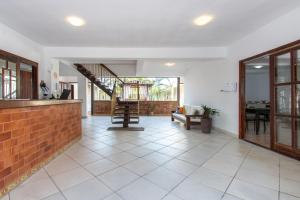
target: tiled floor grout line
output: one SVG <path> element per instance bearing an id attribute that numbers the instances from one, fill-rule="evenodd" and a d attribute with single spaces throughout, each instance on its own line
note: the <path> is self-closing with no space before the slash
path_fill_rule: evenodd
<path id="1" fill-rule="evenodd" d="M 65 151 L 62 155 L 69 159 L 76 164 L 76 168 L 86 172 L 85 176 L 70 183 L 77 183 L 61 190 L 55 182 L 56 178 L 55 175 L 65 173 L 76 169 L 65 170 L 71 167 L 63 168 L 64 170 L 51 176 L 44 166 L 43 169 L 58 190 L 56 193 L 49 195 L 40 200 L 48 198 L 54 194 L 60 194 L 63 198 L 67 200 L 64 192 L 72 188 L 89 181 L 96 179 L 100 185 L 102 184 L 110 190 L 109 195 L 102 197 L 105 199 L 111 196 L 115 195 L 121 199 L 126 200 L 131 200 L 130 196 L 126 196 L 131 192 L 135 196 L 135 191 L 142 198 L 144 194 L 134 190 L 139 187 L 137 183 L 144 183 L 159 192 L 158 187 L 166 192 L 161 194 L 160 200 L 163 200 L 171 194 L 179 199 L 184 200 L 186 195 L 182 193 L 173 192 L 182 185 L 182 189 L 189 186 L 181 183 L 192 177 L 197 177 L 196 171 L 204 167 L 204 165 L 214 158 L 224 164 L 231 160 L 234 168 L 237 171 L 230 170 L 230 175 L 221 169 L 207 166 L 205 168 L 217 174 L 230 177 L 225 179 L 226 187 L 219 188 L 217 182 L 211 185 L 204 181 L 197 182 L 200 188 L 206 186 L 207 190 L 212 189 L 216 190 L 215 194 L 220 196 L 222 200 L 226 195 L 234 197 L 241 198 L 239 194 L 234 193 L 234 195 L 227 193 L 231 187 L 235 187 L 234 180 L 241 180 L 252 185 L 250 188 L 254 186 L 270 189 L 268 183 L 266 187 L 255 181 L 252 183 L 251 179 L 244 180 L 237 176 L 246 164 L 247 158 L 256 162 L 256 157 L 251 156 L 258 156 L 258 161 L 264 164 L 264 159 L 268 158 L 269 154 L 259 154 L 264 153 L 254 146 L 245 144 L 239 140 L 229 137 L 221 136 L 226 134 L 216 132 L 212 133 L 209 137 L 197 135 L 198 131 L 192 131 L 188 132 L 180 126 L 172 127 L 168 123 L 164 123 L 158 128 L 152 128 L 153 122 L 149 119 L 148 124 L 144 124 L 148 131 L 135 134 L 131 133 L 125 134 L 118 132 L 114 132 L 108 133 L 104 127 L 109 124 L 106 120 L 102 121 L 97 118 L 88 122 L 83 119 L 83 131 L 82 140 L 76 144 L 75 148 L 69 152 Z M 170 170 L 170 179 L 167 183 L 166 187 L 158 182 L 160 178 L 152 180 L 153 177 L 149 179 L 145 177 L 160 168 Z M 109 170 L 102 172 L 98 175 L 94 175 L 93 170 L 90 171 L 86 166 L 105 159 Z M 280 160 L 278 162 L 279 171 L 275 175 L 279 175 L 278 186 L 278 193 L 273 192 L 274 196 L 277 194 L 277 200 L 280 200 L 280 194 L 286 194 L 292 197 L 300 198 L 299 197 L 280 191 L 280 187 L 282 179 L 280 170 L 282 162 L 280 157 L 273 157 Z M 118 169 L 122 176 L 123 169 L 128 171 L 128 179 L 119 179 L 126 184 L 118 184 L 118 176 L 111 172 Z M 125 153 L 126 159 L 120 156 L 110 159 L 112 155 Z M 155 148 L 160 146 L 149 146 L 155 149 L 143 147 L 148 144 L 152 144 L 161 145 L 162 148 Z M 174 182 L 169 182 L 173 179 L 171 171 L 175 174 L 182 175 L 177 177 Z M 181 165 L 186 169 L 188 173 L 180 173 Z M 147 160 L 151 166 L 147 167 L 147 162 L 141 161 L 132 163 L 140 159 Z M 134 171 L 136 165 L 141 171 L 138 173 Z M 165 164 L 174 161 L 169 167 Z M 104 148 L 98 149 L 97 143 Z M 221 157 L 227 155 L 230 157 L 224 159 Z M 100 171 L 107 168 L 100 166 Z M 133 144 L 133 148 L 126 148 L 132 146 L 126 144 Z M 155 157 L 156 153 L 163 156 Z M 191 191 L 197 193 L 197 188 Z M 11 200 L 10 192 L 7 198 Z M 109 162 L 117 164 L 111 166 Z M 154 168 L 150 163 L 155 163 Z M 115 149 L 120 152 L 114 153 Z M 81 157 L 76 156 L 79 152 Z M 210 175 L 209 171 L 204 174 Z M 113 181 L 107 178 L 112 177 Z M 54 172 L 58 171 L 54 167 Z M 102 142 L 101 139 L 108 142 Z M 170 148 L 163 151 L 164 148 Z M 147 154 L 147 148 L 150 151 Z M 136 175 L 130 175 L 129 172 Z M 132 191 L 128 188 L 135 189 Z M 104 152 L 104 156 L 100 152 Z M 89 179 L 82 181 L 88 177 Z M 114 187 L 118 186 L 122 185 L 122 187 Z M 135 159 L 130 160 L 131 157 Z M 139 180 L 140 182 L 134 183 Z M 147 172 L 142 174 L 141 172 Z"/>
<path id="2" fill-rule="evenodd" d="M 192 174 L 197 170 L 202 167 L 205 163 L 205 162 L 203 163 L 197 168 L 190 173 L 189 174 L 188 176 L 187 176 L 181 181 L 172 188 L 166 195 L 161 198 L 161 200 L 162 200 L 170 194 L 182 183 L 187 179 L 189 178 L 191 174 Z M 228 143 L 233 142 L 231 141 L 233 140 L 229 141 L 226 143 L 216 152 L 209 158 L 211 158 L 222 150 Z M 179 197 L 175 195 L 178 199 Z M 210 159 L 205 160 L 207 161 Z"/>
<path id="3" fill-rule="evenodd" d="M 226 189 L 222 197 L 223 199 L 228 190 L 235 178 L 241 168 L 249 154 L 252 149 L 252 146 L 244 157 L 237 170 L 232 178 L 230 182 L 226 188 Z"/>
<path id="4" fill-rule="evenodd" d="M 133 161 L 146 156 L 147 155 L 141 156 L 143 157 L 138 157 L 133 160 L 127 162 L 121 165 L 106 157 L 101 155 L 103 158 L 86 164 L 86 165 L 91 164 L 100 160 L 105 159 L 109 160 L 112 162 L 113 162 L 118 165 L 118 167 L 108 170 L 98 175 L 97 176 L 93 174 L 86 169 L 85 165 L 83 165 L 77 161 L 75 160 L 69 155 L 65 153 L 65 155 L 75 162 L 88 172 L 90 174 L 98 180 L 100 181 L 112 191 L 113 191 L 113 193 L 118 195 L 119 196 L 117 192 L 121 190 L 132 183 L 136 181 L 138 178 L 128 183 L 117 190 L 112 189 L 111 187 L 106 184 L 101 180 L 102 179 L 97 178 L 103 174 L 108 173 L 120 167 L 124 167 L 127 170 L 133 173 L 139 177 L 140 178 L 144 178 L 143 176 L 144 176 L 149 173 L 150 173 L 163 165 L 164 164 L 160 165 L 152 170 L 141 176 L 141 175 L 138 174 L 125 167 L 124 166 Z M 80 143 L 79 144 L 79 145 L 95 153 L 100 154 L 96 152 L 92 150 Z M 130 153 L 125 150 L 118 153 L 124 153 L 122 152 Z M 159 151 L 154 150 L 154 151 L 146 155 L 152 154 L 151 153 Z M 167 161 L 168 162 L 172 160 L 176 158 L 175 157 Z M 166 146 L 162 148 L 164 148 L 169 147 L 164 145 L 162 146 Z M 136 156 L 133 154 L 132 154 L 132 155 Z M 164 165 L 166 163 L 165 161 Z M 154 163 L 155 164 L 157 165 L 158 164 Z M 143 145 L 138 145 L 141 146 Z M 150 182 L 153 184 L 151 181 Z M 150 141 L 149 143 L 151 143 Z M 121 150 L 120 148 L 119 150 Z M 150 162 L 152 162 L 151 160 Z M 77 183 L 76 185 L 78 185 Z"/>
<path id="5" fill-rule="evenodd" d="M 45 168 L 43 168 L 45 172 L 53 183 L 58 190 L 61 195 L 62 195 L 65 200 L 67 200 L 67 199 L 63 192 L 58 186 L 48 172 Z M 41 200 L 45 199 L 51 196 L 51 195 L 55 195 L 53 194 L 50 195 L 42 199 Z"/>
<path id="6" fill-rule="evenodd" d="M 196 148 L 207 141 L 211 139 L 212 138 L 207 138 L 203 140 L 199 143 L 200 144 L 194 146 L 191 148 L 186 150 L 175 156 L 171 156 L 173 158 L 164 163 L 164 164 L 160 165 L 152 170 L 141 176 L 140 175 L 133 172 L 135 174 L 139 176 L 139 178 L 143 178 L 148 174 L 156 170 L 157 169 L 168 162 L 170 162 L 175 159 L 183 161 L 184 160 L 182 160 L 177 158 L 179 156 L 195 148 Z M 166 195 L 161 198 L 163 199 L 180 184 L 186 179 L 188 178 L 190 174 L 191 174 L 202 166 L 204 163 L 203 164 L 199 166 L 192 163 L 189 164 L 191 164 L 198 168 L 194 170 L 180 182 L 169 191 Z M 97 176 L 96 175 L 96 179 L 100 181 L 114 192 L 114 193 L 118 194 L 117 192 L 121 190 L 130 184 L 136 181 L 137 179 L 134 180 L 115 191 L 104 183 L 102 180 L 99 180 Z M 211 156 L 212 157 L 223 149 L 228 143 L 232 142 L 232 140 L 231 140 L 227 142 L 220 148 L 220 149 Z M 169 147 L 173 144 L 167 146 L 165 145 L 161 145 L 165 147 L 155 150 L 151 149 L 149 149 L 154 151 L 148 154 L 148 155 L 152 153 L 156 152 L 160 153 L 159 151 L 160 150 L 167 147 Z M 119 167 L 123 167 L 130 162 L 146 156 L 147 155 L 143 155 L 145 156 L 139 157 L 131 161 L 127 162 L 122 165 L 120 165 L 116 163 Z M 100 154 L 90 149 L 81 143 L 80 145 L 86 148 L 95 153 Z M 160 139 L 152 141 L 151 141 L 147 143 L 154 143 Z M 105 172 L 105 173 L 109 173 L 109 172 L 114 170 L 117 168 L 115 168 Z M 182 140 L 177 141 L 172 144 L 178 143 L 185 139 L 180 139 Z M 128 149 L 121 152 L 131 153 L 126 151 L 131 150 L 129 149 Z M 115 162 L 104 156 L 103 157 L 113 162 Z M 79 165 L 85 169 L 87 169 L 86 168 L 79 163 Z M 155 184 L 153 182 L 147 179 L 145 179 L 153 184 Z M 124 143 L 130 143 L 130 141 L 124 141 Z M 78 162 L 72 158 L 70 159 L 74 160 L 77 164 Z M 136 145 L 140 147 L 144 145 Z M 176 135 L 176 133 L 171 135 L 169 136 Z M 132 172 L 131 170 L 124 167 L 128 170 Z M 169 155 L 162 153 L 160 154 L 163 154 L 169 156 Z M 178 173 L 172 170 L 170 170 L 176 173 Z M 190 163 L 189 162 L 185 161 L 184 162 Z M 101 142 L 99 141 L 97 140 L 97 142 Z M 112 145 L 108 145 L 111 146 L 112 148 Z M 137 155 L 132 154 L 135 156 Z M 166 138 L 168 137 L 163 137 Z M 178 149 L 181 150 L 183 149 Z M 92 175 L 95 177 L 93 174 Z M 102 175 L 97 175 L 100 176 Z"/>
<path id="7" fill-rule="evenodd" d="M 210 139 L 211 138 L 208 138 L 202 141 L 197 145 L 196 145 L 189 149 L 185 150 L 180 149 L 172 147 L 170 146 L 176 143 L 178 143 L 185 139 L 183 139 L 172 144 L 167 146 L 165 145 L 161 145 L 165 147 L 156 150 L 150 149 L 148 150 L 152 150 L 152 152 L 146 155 L 150 155 L 150 154 L 155 152 L 163 154 L 167 156 L 172 157 L 168 162 L 172 160 L 177 159 L 195 165 L 194 163 L 191 163 L 187 161 L 177 158 L 179 156 L 199 146 L 205 142 L 206 141 Z M 170 155 L 159 152 L 161 150 L 168 147 L 169 147 L 180 150 L 180 151 L 182 150 L 183 151 L 179 154 L 175 156 L 170 156 Z M 123 152 L 129 153 L 130 154 L 136 156 L 136 155 L 128 151 L 132 149 L 123 150 L 119 149 L 120 150 Z M 85 146 L 81 144 L 80 145 L 86 148 L 95 153 L 102 155 L 94 150 L 92 150 Z M 154 140 L 147 143 L 147 144 L 152 143 L 159 144 L 154 142 L 158 140 Z M 144 145 L 137 145 L 137 147 L 141 147 L 146 144 L 142 144 Z M 109 159 L 108 156 L 103 156 L 104 158 Z M 144 156 L 140 157 L 137 156 L 138 158 L 142 158 L 146 156 L 145 154 Z M 130 141 L 126 141 L 129 143 L 130 143 Z M 112 145 L 107 145 L 110 146 L 112 147 Z M 112 148 L 116 148 L 118 147 L 114 147 Z M 99 151 L 101 149 L 100 147 Z M 99 140 L 98 142 L 100 142 Z M 126 143 L 125 141 L 124 143 Z M 120 144 L 122 144 L 121 142 Z M 147 148 L 146 146 L 145 148 Z M 135 148 L 131 148 L 133 149 Z M 119 153 L 121 153 L 120 151 Z"/>
<path id="8" fill-rule="evenodd" d="M 106 195 L 103 199 L 107 198 L 107 197 L 111 196 L 111 195 L 116 193 L 114 189 L 113 189 L 100 179 L 97 177 L 99 176 L 103 175 L 102 174 L 110 172 L 120 167 L 118 164 L 118 167 L 111 169 L 102 173 L 98 175 L 95 175 L 85 168 L 84 165 L 83 165 L 79 163 L 71 157 L 68 154 L 67 156 L 79 165 L 91 175 L 107 187 L 113 192 L 107 196 Z M 82 183 L 87 181 L 91 179 L 89 179 L 72 186 L 73 187 L 77 185 L 82 184 Z M 98 160 L 94 162 L 100 161 Z M 92 163 L 91 161 L 90 165 Z M 116 162 L 115 164 L 117 164 Z"/>
<path id="9" fill-rule="evenodd" d="M 89 173 L 98 180 L 100 181 L 112 191 L 113 191 L 113 194 L 115 194 L 119 196 L 118 193 L 118 191 L 122 190 L 124 188 L 137 180 L 137 179 L 142 178 L 144 178 L 145 175 L 155 170 L 163 165 L 164 164 L 160 165 L 152 170 L 148 172 L 142 176 L 134 172 L 133 172 L 125 167 L 124 166 L 130 162 L 131 162 L 140 158 L 142 158 L 147 155 L 145 155 L 141 157 L 137 157 L 136 159 L 129 161 L 121 165 L 100 154 L 105 160 L 106 159 L 111 160 L 109 161 L 113 162 L 118 165 L 118 167 L 108 170 L 96 176 L 87 170 L 84 165 L 73 159 L 70 155 L 66 154 L 65 155 L 67 156 L 82 167 L 83 168 L 89 172 L 87 173 Z M 121 187 L 117 190 L 112 189 L 111 187 L 106 184 L 100 179 L 97 177 L 100 176 L 103 174 L 108 173 L 120 167 L 123 167 L 133 173 L 139 177 L 139 178 L 135 179 L 132 181 Z M 79 145 L 95 153 L 99 154 L 100 153 L 98 153 L 79 143 Z M 158 150 L 154 150 L 154 151 L 148 154 L 148 155 L 155 152 L 158 152 Z M 122 152 L 130 153 L 125 150 L 118 153 L 124 153 Z M 167 161 L 168 162 L 172 160 L 176 158 L 175 157 Z M 86 165 L 94 163 L 92 161 L 91 163 L 87 163 Z M 169 147 L 164 145 L 162 146 L 166 146 L 162 148 L 164 148 Z M 101 160 L 100 158 L 99 160 L 95 161 L 94 162 Z M 112 195 L 111 193 L 109 196 Z M 165 161 L 164 165 L 166 163 Z M 141 146 L 143 145 L 138 145 Z M 151 181 L 150 182 L 153 184 Z M 83 182 L 79 183 L 80 184 Z M 151 143 L 150 141 L 149 143 Z M 119 150 L 121 150 L 120 148 Z M 150 162 L 152 162 L 151 160 Z M 155 162 L 154 164 L 156 164 Z M 76 185 L 78 185 L 77 183 Z"/>
<path id="10" fill-rule="evenodd" d="M 279 182 L 278 195 L 278 200 L 280 200 L 280 187 L 281 179 L 280 172 L 281 174 L 280 170 L 281 172 L 280 168 L 281 164 L 281 160 L 279 157 Z"/>

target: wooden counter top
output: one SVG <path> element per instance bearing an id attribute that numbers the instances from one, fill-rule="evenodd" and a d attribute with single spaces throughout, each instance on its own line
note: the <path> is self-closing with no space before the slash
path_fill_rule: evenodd
<path id="1" fill-rule="evenodd" d="M 13 100 L 0 100 L 0 109 L 15 108 L 29 107 L 40 106 L 52 105 L 65 104 L 76 103 L 80 103 L 83 101 L 81 100 L 43 100 L 28 100 L 17 99 Z"/>

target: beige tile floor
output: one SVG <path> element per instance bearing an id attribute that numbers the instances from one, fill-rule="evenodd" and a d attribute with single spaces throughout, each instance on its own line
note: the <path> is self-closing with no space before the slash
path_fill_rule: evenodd
<path id="1" fill-rule="evenodd" d="M 3 200 L 121 200 L 225 200 L 300 200 L 300 162 L 245 142 L 225 134 L 214 132 L 210 134 L 204 134 L 198 129 L 186 131 L 181 124 L 170 121 L 169 117 L 142 117 L 140 126 L 146 127 L 144 132 L 109 132 L 105 130 L 110 124 L 110 117 L 91 117 L 83 120 L 83 136 L 81 141 L 74 145 L 3 198 Z"/>

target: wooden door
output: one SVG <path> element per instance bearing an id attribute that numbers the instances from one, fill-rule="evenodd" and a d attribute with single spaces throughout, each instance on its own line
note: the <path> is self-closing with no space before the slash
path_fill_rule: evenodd
<path id="1" fill-rule="evenodd" d="M 20 98 L 23 99 L 32 99 L 32 93 L 33 95 L 32 88 L 32 72 L 26 71 L 22 71 L 21 69 L 20 74 Z"/>
<path id="2" fill-rule="evenodd" d="M 273 78 L 273 85 L 272 83 L 274 94 L 274 142 L 274 149 L 278 151 L 289 155 L 295 157 L 299 157 L 299 149 L 300 143 L 298 137 L 300 130 L 300 82 L 299 49 L 293 49 L 270 56 L 274 63 Z"/>

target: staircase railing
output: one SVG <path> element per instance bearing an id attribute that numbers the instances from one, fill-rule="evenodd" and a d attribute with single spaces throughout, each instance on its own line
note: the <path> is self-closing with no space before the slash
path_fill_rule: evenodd
<path id="1" fill-rule="evenodd" d="M 103 64 L 81 64 L 94 75 L 96 79 L 97 80 L 104 84 L 108 89 L 113 90 L 115 83 L 119 82 L 124 83 L 118 76 L 107 67 Z"/>
<path id="2" fill-rule="evenodd" d="M 113 72 L 103 64 L 74 64 L 79 72 L 82 74 L 111 97 L 112 97 L 113 91 L 116 87 L 117 84 L 121 84 L 121 86 L 124 82 Z"/>
<path id="3" fill-rule="evenodd" d="M 136 100 L 124 100 L 123 96 L 124 94 L 124 88 L 126 83 L 122 80 L 113 72 L 103 64 L 74 64 L 77 68 L 77 70 L 107 94 L 111 97 L 111 109 L 112 123 L 122 123 L 124 127 L 128 127 L 128 124 L 133 123 L 139 123 L 139 94 Z M 115 118 L 118 121 L 114 121 Z M 138 89 L 138 82 L 137 87 Z"/>

